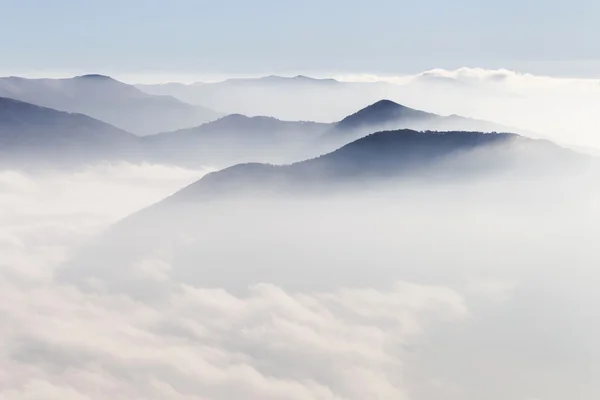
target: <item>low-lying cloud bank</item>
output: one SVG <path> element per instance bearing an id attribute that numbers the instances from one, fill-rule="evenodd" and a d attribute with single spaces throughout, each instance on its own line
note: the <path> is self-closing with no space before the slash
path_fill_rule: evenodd
<path id="1" fill-rule="evenodd" d="M 197 227 L 207 238 L 190 244 L 199 251 L 192 279 L 182 280 L 175 270 L 177 260 L 149 257 L 144 264 L 130 265 L 141 281 L 159 282 L 155 297 L 141 300 L 134 291 L 111 291 L 106 288 L 130 270 L 80 285 L 57 279 L 57 269 L 81 243 L 116 220 L 167 195 L 204 173 L 160 166 L 101 166 L 70 174 L 34 176 L 16 172 L 0 172 L 0 244 L 0 400 L 43 399 L 345 399 L 476 400 L 595 398 L 599 392 L 600 355 L 595 346 L 600 327 L 596 286 L 598 256 L 591 245 L 598 230 L 597 192 L 585 188 L 564 200 L 544 198 L 534 189 L 511 193 L 512 203 L 497 208 L 488 186 L 470 192 L 457 185 L 387 200 L 377 196 L 358 201 L 279 204 L 279 208 L 248 199 L 232 204 L 213 204 Z M 237 283 L 257 262 L 277 264 L 287 274 L 260 272 L 260 281 L 246 280 L 243 291 L 208 283 L 205 274 L 225 259 L 238 262 L 220 266 L 232 273 L 223 277 Z M 301 285 L 284 278 L 309 275 Z M 217 255 L 214 265 L 207 265 L 207 253 Z"/>
<path id="2" fill-rule="evenodd" d="M 270 283 L 251 285 L 245 295 L 234 295 L 220 288 L 195 287 L 170 279 L 166 265 L 165 285 L 169 287 L 164 303 L 146 304 L 124 295 L 98 291 L 93 292 L 55 280 L 55 269 L 70 256 L 75 247 L 117 219 L 167 195 L 203 173 L 156 165 L 139 166 L 124 164 L 116 166 L 98 166 L 68 174 L 54 173 L 34 176 L 15 171 L 0 172 L 2 213 L 0 219 L 3 258 L 0 264 L 0 340 L 3 344 L 0 355 L 0 399 L 166 399 L 226 399 L 233 398 L 266 399 L 408 398 L 401 373 L 405 342 L 416 340 L 422 331 L 435 324 L 467 318 L 468 314 L 462 295 L 448 288 L 397 282 L 382 290 L 363 288 L 343 288 L 330 292 L 288 292 Z M 140 271 L 146 275 L 157 272 L 154 265 Z"/>
<path id="3" fill-rule="evenodd" d="M 402 371 L 407 346 L 418 341 L 421 331 L 441 323 L 465 319 L 467 314 L 463 297 L 449 289 L 416 285 L 399 282 L 385 290 L 350 288 L 328 293 L 288 293 L 275 285 L 263 284 L 252 286 L 245 297 L 237 297 L 222 290 L 192 287 L 180 284 L 162 305 L 152 306 L 109 294 L 87 294 L 75 288 L 32 277 L 5 278 L 1 282 L 3 323 L 6 327 L 1 335 L 6 348 L 0 359 L 4 373 L 0 378 L 2 399 L 88 399 L 117 398 L 177 399 L 194 398 L 219 399 L 241 398 L 256 399 L 362 399 L 366 398 L 409 399 Z"/>
<path id="4" fill-rule="evenodd" d="M 0 247 L 2 254 L 0 264 L 18 269 L 36 266 L 45 274 L 52 274 L 52 266 L 68 255 L 69 251 L 112 223 L 160 200 L 199 178 L 208 171 L 196 171 L 161 165 L 138 165 L 124 163 L 92 166 L 71 172 L 49 171 L 32 174 L 16 170 L 0 170 Z"/>

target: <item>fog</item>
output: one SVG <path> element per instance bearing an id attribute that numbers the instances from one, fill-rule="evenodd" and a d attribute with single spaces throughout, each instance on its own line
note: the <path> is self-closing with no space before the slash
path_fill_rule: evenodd
<path id="1" fill-rule="evenodd" d="M 337 82 L 326 79 L 310 79 L 302 76 L 288 79 L 269 77 L 257 80 L 231 80 L 218 83 L 187 85 L 144 85 L 139 87 L 143 90 L 152 93 L 173 95 L 181 100 L 231 113 L 235 112 L 247 115 L 267 115 L 286 120 L 306 120 L 324 122 L 338 121 L 366 105 L 385 98 L 398 102 L 406 106 L 444 115 L 457 114 L 466 117 L 481 119 L 513 127 L 512 131 L 527 132 L 531 135 L 544 137 L 582 149 L 597 152 L 600 142 L 595 128 L 600 122 L 596 111 L 600 106 L 600 81 L 596 79 L 578 79 L 547 77 L 506 70 L 488 70 L 477 68 L 462 68 L 454 71 L 434 70 L 413 75 L 391 76 L 365 75 L 340 75 Z"/>
<path id="2" fill-rule="evenodd" d="M 350 187 L 349 191 L 307 196 L 218 198 L 150 208 L 114 225 L 121 219 L 168 196 L 208 172 L 155 165 L 98 165 L 71 172 L 26 173 L 6 170 L 0 173 L 0 344 L 0 399 L 346 399 L 475 400 L 595 398 L 600 394 L 600 356 L 596 342 L 600 331 L 597 285 L 600 256 L 594 245 L 600 229 L 599 188 L 590 170 L 517 180 L 500 175 L 472 181 L 449 180 L 444 183 L 388 182 L 384 187 Z"/>
<path id="3" fill-rule="evenodd" d="M 424 90 L 418 92 L 408 93 L 406 99 L 412 99 L 414 106 L 429 107 L 432 111 L 452 113 L 494 121 L 532 131 L 561 143 L 599 148 L 600 144 L 595 129 L 599 121 L 595 111 L 600 103 L 600 81 L 596 79 L 574 79 L 546 77 L 504 70 L 489 70 L 464 68 L 454 71 L 434 70 L 417 76 L 412 82 L 418 81 Z"/>

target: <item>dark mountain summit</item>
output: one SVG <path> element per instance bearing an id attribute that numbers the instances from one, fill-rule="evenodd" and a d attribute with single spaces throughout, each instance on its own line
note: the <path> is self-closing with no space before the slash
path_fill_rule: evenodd
<path id="1" fill-rule="evenodd" d="M 515 196 L 511 189 L 524 185 L 528 188 L 542 176 L 549 177 L 553 183 L 568 165 L 584 165 L 589 159 L 545 141 L 528 139 L 514 134 L 490 134 L 471 132 L 420 132 L 408 130 L 375 133 L 347 145 L 333 152 L 311 160 L 281 166 L 257 163 L 244 163 L 209 174 L 166 199 L 121 221 L 103 237 L 76 257 L 59 272 L 60 278 L 73 282 L 86 282 L 90 275 L 111 281 L 111 290 L 119 290 L 125 285 L 133 285 L 139 295 L 144 295 L 139 276 L 128 267 L 148 257 L 149 252 L 160 258 L 166 256 L 171 267 L 169 273 L 178 275 L 187 282 L 192 271 L 203 271 L 196 275 L 203 284 L 213 284 L 223 278 L 238 277 L 243 274 L 252 281 L 271 278 L 276 274 L 287 278 L 284 259 L 271 259 L 278 254 L 293 254 L 303 260 L 312 251 L 304 246 L 307 240 L 318 240 L 323 218 L 344 208 L 345 203 L 368 198 L 367 203 L 359 201 L 343 213 L 344 219 L 336 219 L 340 233 L 349 225 L 361 229 L 363 225 L 358 223 L 347 225 L 349 221 L 359 221 L 376 211 L 381 222 L 374 220 L 373 229 L 390 216 L 368 207 L 379 204 L 374 198 L 390 203 L 400 202 L 414 195 L 413 190 L 424 191 L 429 195 L 451 191 L 461 198 L 459 191 L 470 186 L 488 187 L 497 184 L 496 190 L 484 191 L 484 199 L 499 202 L 496 192 L 508 199 Z M 233 273 L 231 256 L 246 251 L 250 256 L 241 256 L 245 263 L 261 243 L 258 260 L 251 268 L 238 268 Z M 420 202 L 433 201 L 439 208 L 437 218 L 452 216 L 455 203 L 446 208 L 445 198 L 433 199 L 419 195 Z M 322 254 L 351 253 L 349 241 L 333 252 L 327 246 Z M 284 243 L 272 244 L 280 238 L 289 238 L 290 233 L 305 228 L 306 233 Z M 565 187 L 558 184 L 543 197 L 555 195 Z M 377 230 L 372 230 L 373 235 L 363 240 L 378 241 Z M 232 247 L 231 240 L 233 236 L 245 238 Z M 302 222 L 291 227 L 287 222 L 295 217 Z M 315 267 L 312 278 L 321 280 L 320 271 Z M 416 211 L 420 210 L 418 202 L 409 201 Z M 268 232 L 267 236 L 257 237 L 256 232 Z M 465 206 L 474 199 L 467 196 Z M 302 277 L 287 277 L 293 281 Z M 309 204 L 310 212 L 302 204 Z M 281 250 L 287 242 L 285 253 Z"/>
<path id="2" fill-rule="evenodd" d="M 384 99 L 368 106 L 334 124 L 332 128 L 323 135 L 323 145 L 329 146 L 329 150 L 350 142 L 373 132 L 389 130 L 408 129 L 423 131 L 462 131 L 485 132 L 514 132 L 515 130 L 495 123 L 457 116 L 443 116 L 418 110 Z"/>
<path id="3" fill-rule="evenodd" d="M 343 130 L 351 130 L 397 122 L 401 120 L 409 120 L 414 121 L 437 117 L 437 115 L 428 113 L 401 105 L 392 101 L 383 99 L 345 118 L 336 124 L 337 128 Z"/>
<path id="4" fill-rule="evenodd" d="M 409 130 L 379 132 L 369 135 L 328 154 L 312 159 L 282 166 L 255 163 L 238 165 L 211 174 L 174 195 L 168 202 L 177 200 L 194 201 L 196 194 L 199 199 L 227 193 L 251 192 L 255 193 L 290 192 L 311 190 L 326 191 L 347 183 L 372 182 L 392 178 L 428 179 L 467 178 L 496 172 L 521 174 L 536 173 L 548 173 L 557 169 L 557 163 L 567 162 L 572 163 L 587 162 L 589 158 L 546 141 L 531 139 L 508 133 L 454 132 L 421 132 Z"/>

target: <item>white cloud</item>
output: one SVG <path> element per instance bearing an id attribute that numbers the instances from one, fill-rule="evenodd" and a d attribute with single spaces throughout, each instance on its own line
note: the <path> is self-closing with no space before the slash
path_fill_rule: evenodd
<path id="1" fill-rule="evenodd" d="M 557 400 L 581 387 L 580 393 L 595 395 L 599 387 L 585 377 L 599 365 L 592 352 L 598 327 L 594 311 L 593 268 L 578 266 L 577 259 L 595 265 L 592 251 L 584 247 L 593 237 L 574 212 L 554 209 L 551 219 L 539 204 L 535 209 L 539 220 L 527 215 L 533 207 L 503 209 L 504 213 L 456 187 L 367 204 L 357 213 L 356 203 L 336 202 L 337 207 L 296 207 L 292 216 L 284 205 L 280 210 L 245 202 L 225 219 L 216 204 L 202 221 L 213 240 L 186 242 L 195 246 L 222 246 L 209 250 L 234 252 L 257 247 L 265 260 L 275 258 L 292 278 L 315 271 L 314 287 L 281 283 L 275 274 L 261 276 L 260 282 L 243 281 L 241 271 L 258 265 L 241 256 L 239 265 L 226 266 L 231 281 L 242 280 L 244 286 L 238 291 L 201 282 L 206 268 L 198 259 L 196 281 L 181 281 L 169 259 L 144 258 L 129 271 L 117 270 L 110 279 L 118 281 L 130 271 L 140 284 L 158 285 L 155 296 L 141 299 L 132 292 L 104 290 L 104 282 L 98 279 L 92 289 L 56 279 L 56 269 L 81 242 L 117 219 L 168 194 L 203 172 L 160 167 L 123 165 L 118 167 L 102 166 L 72 173 L 39 176 L 22 173 L 0 173 L 2 208 L 12 211 L 0 214 L 0 243 L 0 399 L 92 399 L 357 399 L 456 400 L 534 398 Z M 302 238 L 304 246 L 294 255 L 314 251 L 318 256 L 291 260 L 284 245 L 288 237 Z M 376 277 L 381 267 L 390 265 L 390 279 L 352 280 L 358 269 L 367 277 Z M 130 203 L 93 201 L 101 193 L 119 199 L 130 196 Z M 469 195 L 470 203 L 459 206 L 452 194 Z M 290 236 L 278 228 L 284 214 L 288 219 Z M 241 226 L 217 227 L 222 220 L 235 221 Z M 587 215 L 587 223 L 593 226 L 598 216 Z M 430 204 L 442 204 L 435 214 Z M 530 205 L 536 203 L 523 192 Z M 573 263 L 565 270 L 562 263 Z"/>
<path id="2" fill-rule="evenodd" d="M 0 364 L 4 373 L 0 378 L 0 395 L 9 398 L 43 398 L 62 395 L 68 398 L 164 398 L 157 386 L 170 393 L 171 398 L 195 397 L 221 399 L 243 396 L 249 399 L 317 399 L 408 398 L 401 380 L 403 348 L 420 327 L 420 321 L 432 313 L 444 311 L 444 319 L 462 319 L 465 315 L 463 300 L 459 295 L 446 290 L 413 285 L 406 292 L 403 285 L 376 294 L 377 302 L 369 307 L 385 306 L 386 311 L 380 315 L 355 306 L 366 296 L 364 291 L 351 288 L 331 293 L 287 293 L 276 286 L 265 284 L 252 287 L 246 296 L 238 297 L 219 290 L 179 286 L 164 305 L 150 306 L 108 294 L 86 294 L 73 287 L 59 285 L 51 280 L 14 281 L 3 276 L 1 288 L 3 328 L 0 337 L 5 349 L 0 355 Z M 379 317 L 389 323 L 382 329 Z"/>
<path id="3" fill-rule="evenodd" d="M 356 96 L 365 99 L 372 99 L 374 95 L 391 99 L 411 107 L 442 114 L 454 114 L 497 122 L 516 129 L 526 130 L 534 134 L 583 150 L 588 147 L 600 150 L 600 143 L 595 128 L 600 122 L 597 111 L 600 107 L 600 79 L 549 77 L 502 69 L 465 68 L 453 70 L 436 69 L 412 75 L 380 76 L 371 74 L 341 75 L 337 79 L 349 82 L 385 82 L 394 84 L 390 86 L 356 90 Z M 345 93 L 346 101 L 352 97 Z"/>
<path id="4" fill-rule="evenodd" d="M 166 289 L 164 301 L 145 303 L 122 294 L 104 292 L 100 281 L 94 293 L 56 280 L 53 271 L 67 257 L 74 246 L 129 210 L 133 206 L 141 207 L 167 194 L 197 176 L 199 172 L 155 166 L 120 165 L 96 167 L 67 174 L 30 175 L 20 172 L 4 172 L 0 174 L 3 185 L 0 201 L 7 212 L 1 214 L 3 246 L 9 256 L 0 262 L 0 385 L 0 399 L 193 399 L 319 399 L 408 398 L 401 376 L 403 347 L 427 327 L 440 321 L 466 318 L 466 306 L 462 297 L 453 290 L 399 282 L 385 290 L 346 288 L 328 292 L 290 292 L 269 283 L 250 286 L 246 294 L 233 294 L 224 290 L 190 286 L 169 278 L 170 266 L 162 261 L 150 258 L 133 266 L 140 279 L 162 282 Z M 102 192 L 120 199 L 130 195 L 130 203 L 95 200 Z M 85 218 L 74 217 L 86 213 L 93 222 L 92 227 Z"/>

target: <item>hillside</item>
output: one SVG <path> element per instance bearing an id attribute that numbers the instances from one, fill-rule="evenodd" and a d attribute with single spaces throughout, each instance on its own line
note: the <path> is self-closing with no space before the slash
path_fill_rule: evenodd
<path id="1" fill-rule="evenodd" d="M 57 166 L 65 164 L 75 164 L 106 160 L 135 159 L 140 155 L 140 140 L 137 136 L 108 124 L 85 115 L 59 111 L 8 98 L 0 98 L 0 154 L 2 154 L 2 164 L 7 166 L 24 165 L 32 166 L 39 163 Z"/>
<path id="2" fill-rule="evenodd" d="M 133 86 L 102 75 L 86 75 L 65 79 L 29 79 L 18 77 L 0 78 L 0 96 L 14 99 L 62 111 L 85 114 L 136 134 L 142 135 L 195 126 L 220 117 L 219 113 L 200 106 L 187 104 L 170 96 L 158 96 L 145 93 Z"/>

